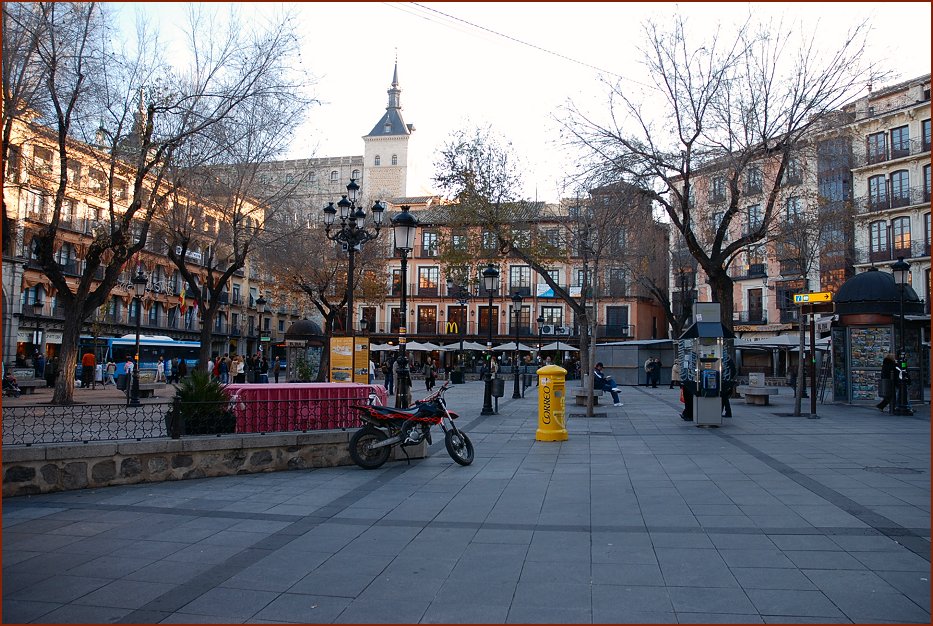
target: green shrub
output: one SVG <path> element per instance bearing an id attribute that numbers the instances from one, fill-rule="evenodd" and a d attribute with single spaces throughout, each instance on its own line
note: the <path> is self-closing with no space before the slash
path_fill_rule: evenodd
<path id="1" fill-rule="evenodd" d="M 211 378 L 208 373 L 195 369 L 176 386 L 176 393 L 172 401 L 172 405 L 166 416 L 166 423 L 170 436 L 177 438 L 182 435 L 235 433 L 235 416 L 229 407 L 229 399 L 223 384 Z"/>

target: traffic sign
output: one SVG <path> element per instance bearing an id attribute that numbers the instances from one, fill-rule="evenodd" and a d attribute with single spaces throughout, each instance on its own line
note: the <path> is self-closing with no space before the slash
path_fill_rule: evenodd
<path id="1" fill-rule="evenodd" d="M 811 293 L 794 294 L 794 304 L 811 304 L 821 302 L 832 302 L 832 292 L 813 292 Z"/>

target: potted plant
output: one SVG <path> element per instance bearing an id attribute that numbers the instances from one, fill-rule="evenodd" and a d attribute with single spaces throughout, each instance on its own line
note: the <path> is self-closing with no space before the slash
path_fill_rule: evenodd
<path id="1" fill-rule="evenodd" d="M 194 370 L 176 386 L 176 392 L 170 409 L 166 415 L 166 425 L 169 435 L 173 438 L 178 438 L 183 435 L 235 433 L 235 415 L 229 406 L 229 398 L 223 384 L 211 377 L 208 373 L 198 370 Z"/>

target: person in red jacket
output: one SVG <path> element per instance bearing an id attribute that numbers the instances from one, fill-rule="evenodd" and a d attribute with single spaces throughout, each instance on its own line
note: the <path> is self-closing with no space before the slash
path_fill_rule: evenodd
<path id="1" fill-rule="evenodd" d="M 81 383 L 83 388 L 89 388 L 93 384 L 96 365 L 96 359 L 93 353 L 89 351 L 84 354 L 81 361 L 82 369 Z"/>

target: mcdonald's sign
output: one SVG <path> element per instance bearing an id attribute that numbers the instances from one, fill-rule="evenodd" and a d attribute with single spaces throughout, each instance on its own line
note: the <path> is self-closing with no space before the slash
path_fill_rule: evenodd
<path id="1" fill-rule="evenodd" d="M 453 321 L 447 321 L 445 324 L 445 332 L 448 334 L 458 334 L 458 326 L 457 322 Z"/>

